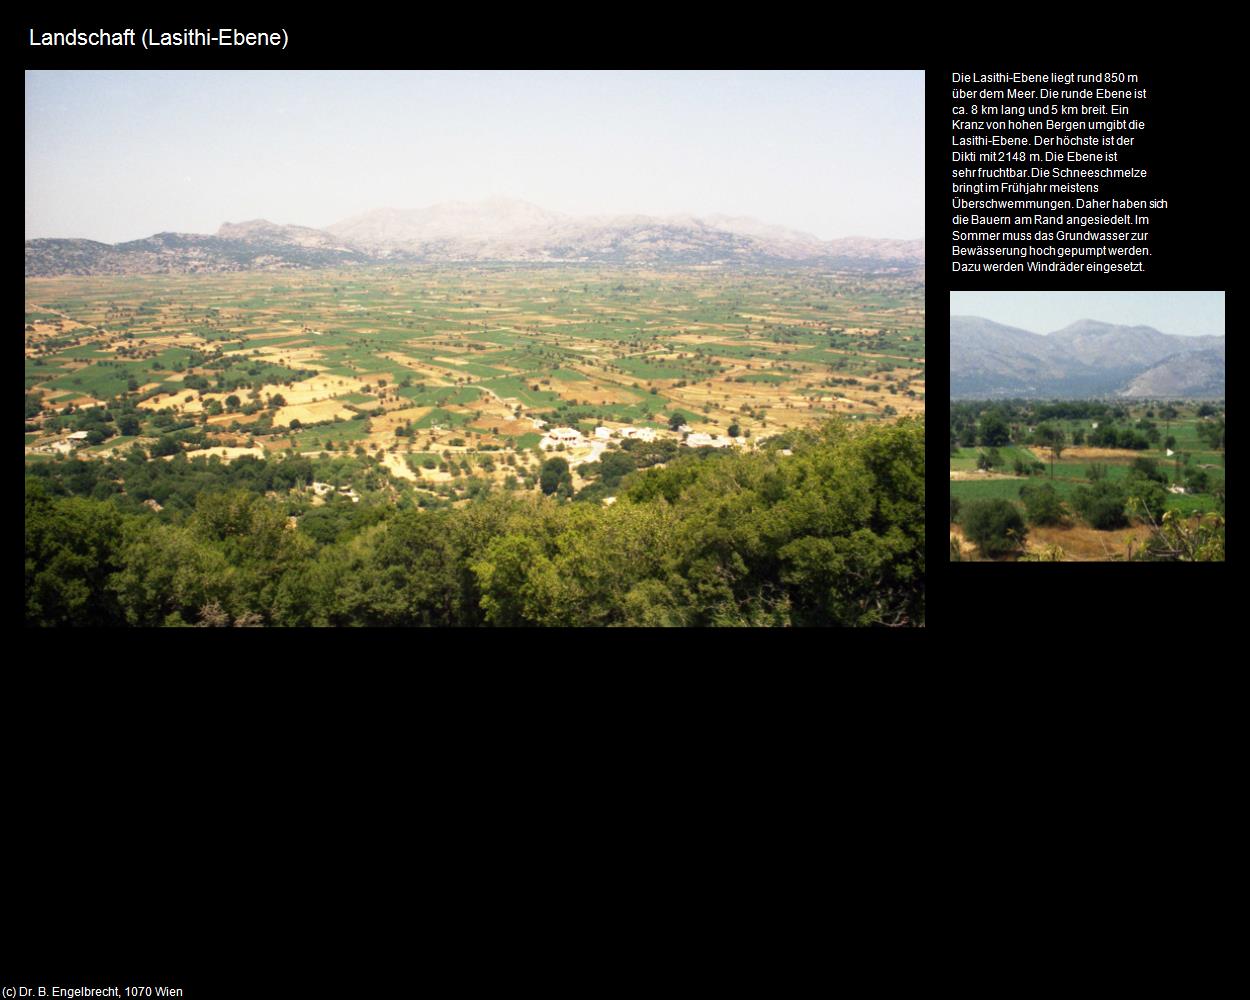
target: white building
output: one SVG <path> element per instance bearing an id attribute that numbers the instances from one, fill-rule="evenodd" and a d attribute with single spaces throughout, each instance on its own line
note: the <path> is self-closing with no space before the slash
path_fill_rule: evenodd
<path id="1" fill-rule="evenodd" d="M 552 429 L 546 433 L 539 443 L 542 450 L 552 450 L 563 444 L 566 448 L 576 446 L 584 441 L 582 434 L 574 428 L 562 427 Z"/>
<path id="2" fill-rule="evenodd" d="M 733 439 L 722 437 L 701 432 L 695 432 L 687 435 L 684 442 L 689 447 L 709 447 L 718 448 L 729 447 L 734 444 Z"/>
<path id="3" fill-rule="evenodd" d="M 77 447 L 82 445 L 86 442 L 87 432 L 83 431 L 71 433 L 62 439 L 54 442 L 44 450 L 50 453 L 69 454 Z"/>
<path id="4" fill-rule="evenodd" d="M 641 440 L 649 442 L 655 440 L 656 434 L 654 428 L 637 428 L 630 426 L 621 428 L 619 432 L 621 437 Z"/>
<path id="5" fill-rule="evenodd" d="M 607 426 L 597 426 L 594 431 L 594 436 L 598 439 L 603 440 L 607 440 L 611 438 L 613 433 Z"/>

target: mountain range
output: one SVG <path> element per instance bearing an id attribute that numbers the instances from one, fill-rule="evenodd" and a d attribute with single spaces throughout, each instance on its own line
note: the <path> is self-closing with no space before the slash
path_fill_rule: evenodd
<path id="1" fill-rule="evenodd" d="M 223 224 L 214 235 L 162 232 L 143 239 L 112 245 L 83 239 L 38 239 L 25 242 L 26 277 L 78 274 L 183 273 L 354 266 L 377 263 L 544 262 L 666 265 L 673 264 L 710 264 L 756 266 L 811 266 L 831 269 L 920 274 L 924 267 L 924 240 L 843 239 L 823 241 L 810 234 L 745 217 L 571 216 L 511 198 L 476 202 L 447 202 L 420 209 L 379 209 L 318 229 L 259 220 Z"/>
<path id="2" fill-rule="evenodd" d="M 978 317 L 950 316 L 950 398 L 1072 398 L 1106 396 L 1188 398 L 1219 398 L 1225 395 L 1225 336 L 1173 336 L 1148 326 L 1126 326 L 1085 319 L 1045 336 Z"/>

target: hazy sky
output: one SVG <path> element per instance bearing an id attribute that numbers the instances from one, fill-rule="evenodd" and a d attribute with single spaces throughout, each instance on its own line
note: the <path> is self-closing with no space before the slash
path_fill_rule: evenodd
<path id="1" fill-rule="evenodd" d="M 1049 334 L 1083 318 L 1123 325 L 1146 325 L 1165 333 L 1184 336 L 1223 335 L 1225 331 L 1225 292 L 1180 291 L 1044 292 L 950 292 L 950 315 L 977 316 L 1036 333 Z"/>
<path id="2" fill-rule="evenodd" d="M 213 232 L 223 222 L 257 218 L 320 227 L 378 207 L 416 208 L 442 201 L 512 196 L 570 214 L 744 214 L 828 238 L 856 235 L 899 238 L 923 237 L 923 72 L 746 71 L 618 72 L 243 72 L 26 72 L 25 85 L 25 237 L 80 237 L 115 243 L 164 231 Z"/>

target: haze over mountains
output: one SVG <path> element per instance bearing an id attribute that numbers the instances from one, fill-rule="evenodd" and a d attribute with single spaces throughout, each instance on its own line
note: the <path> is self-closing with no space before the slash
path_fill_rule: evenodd
<path id="1" fill-rule="evenodd" d="M 449 202 L 419 209 L 380 209 L 318 229 L 259 220 L 223 224 L 214 235 L 159 233 L 144 239 L 113 245 L 80 239 L 39 239 L 26 242 L 26 277 L 76 274 L 187 273 L 352 266 L 376 263 L 549 262 L 662 265 L 677 264 L 713 264 L 753 266 L 805 266 L 899 273 L 922 272 L 924 265 L 924 240 L 882 240 L 856 237 L 825 242 L 809 234 L 745 217 L 570 216 L 514 199 L 492 199 L 480 202 Z"/>
<path id="2" fill-rule="evenodd" d="M 1217 398 L 1225 395 L 1225 336 L 1173 336 L 1147 326 L 1125 326 L 1083 319 L 1046 336 L 973 316 L 950 316 L 950 398 L 1011 398 L 1120 396 L 1124 397 Z"/>

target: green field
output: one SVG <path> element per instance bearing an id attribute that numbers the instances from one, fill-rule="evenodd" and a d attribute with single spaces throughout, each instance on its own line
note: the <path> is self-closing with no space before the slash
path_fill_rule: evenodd
<path id="1" fill-rule="evenodd" d="M 1098 466 L 1107 480 L 1127 484 L 1138 482 L 1136 464 L 1153 462 L 1155 473 L 1167 480 L 1166 508 L 1186 515 L 1222 512 L 1225 478 L 1224 455 L 1199 434 L 1198 427 L 1223 420 L 1223 407 L 1206 404 L 1207 415 L 1200 415 L 1201 403 L 1176 401 L 1169 411 L 1166 403 L 1105 404 L 1096 419 L 1044 419 L 1042 407 L 1050 405 L 1015 401 L 991 404 L 972 401 L 953 402 L 951 431 L 958 439 L 967 436 L 973 415 L 980 429 L 987 414 L 997 413 L 1016 440 L 1027 439 L 1040 424 L 1062 429 L 1065 446 L 1056 461 L 1047 445 L 1004 445 L 996 449 L 1004 462 L 995 468 L 998 477 L 951 480 L 949 493 L 963 504 L 973 500 L 1005 499 L 1024 509 L 1019 490 L 1028 483 L 1050 483 L 1072 512 L 1074 492 L 1091 483 L 1091 467 Z M 1088 443 L 1089 436 L 1108 427 L 1128 428 L 1146 438 L 1147 448 L 1123 449 Z M 951 474 L 976 475 L 978 455 L 989 450 L 984 445 L 954 447 L 949 458 Z M 1044 474 L 1021 478 L 1000 478 L 1012 474 L 1017 458 L 1031 465 L 1034 458 L 1044 464 Z M 1172 493 L 1171 486 L 1192 487 L 1191 477 L 1200 472 L 1208 481 L 1202 492 Z M 1167 438 L 1173 438 L 1172 455 L 1167 455 Z M 1080 404 L 1065 404 L 1071 413 Z M 1083 524 L 1075 515 L 1069 523 Z"/>
<path id="2" fill-rule="evenodd" d="M 424 448 L 530 449 L 538 440 L 534 419 L 553 427 L 648 426 L 676 441 L 668 419 L 678 413 L 694 432 L 722 434 L 734 423 L 754 441 L 817 425 L 835 414 L 866 421 L 924 412 L 924 287 L 914 278 L 800 271 L 752 272 L 712 268 L 656 270 L 563 265 L 558 267 L 380 268 L 366 270 L 30 279 L 26 282 L 27 449 L 43 455 L 69 432 L 94 426 L 73 404 L 93 402 L 114 436 L 122 418 L 136 448 L 193 449 L 245 443 L 317 452 L 326 442 L 405 452 L 418 434 Z M 369 421 L 341 419 L 363 410 Z"/>
<path id="3" fill-rule="evenodd" d="M 996 449 L 1004 463 L 995 470 L 1008 473 L 1013 470 L 1015 461 L 1019 460 L 1030 464 L 1036 461 L 1043 461 L 1044 457 L 1025 447 L 1004 446 Z M 951 470 L 966 471 L 975 471 L 980 454 L 989 450 L 985 448 L 967 448 L 959 450 L 957 454 L 951 456 L 950 465 Z"/>

